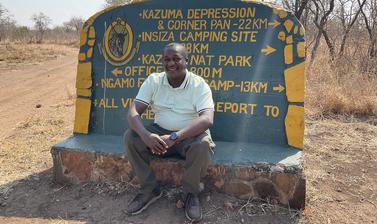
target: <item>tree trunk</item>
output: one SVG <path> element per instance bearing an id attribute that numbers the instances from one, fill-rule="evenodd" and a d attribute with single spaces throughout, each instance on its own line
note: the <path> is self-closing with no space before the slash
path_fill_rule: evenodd
<path id="1" fill-rule="evenodd" d="M 301 4 L 297 4 L 299 3 L 297 1 L 299 0 L 296 0 L 296 4 L 299 5 L 298 9 L 295 13 L 295 16 L 300 20 L 303 13 L 306 7 L 310 0 L 301 0 Z"/>
<path id="2" fill-rule="evenodd" d="M 315 43 L 311 52 L 311 56 L 309 64 L 309 70 L 314 62 L 316 56 L 317 50 L 319 46 L 321 37 L 322 36 L 322 32 L 319 30 L 316 37 L 315 42 Z"/>
<path id="3" fill-rule="evenodd" d="M 365 0 L 361 3 L 361 5 L 359 1 L 359 8 L 354 16 L 351 21 L 346 28 L 345 32 L 342 38 L 341 45 L 338 56 L 341 57 L 343 56 L 345 47 L 346 41 L 348 37 L 348 35 L 352 27 L 356 21 L 360 13 L 361 11 L 362 13 L 362 9 L 366 2 L 366 0 Z"/>
<path id="4" fill-rule="evenodd" d="M 324 37 L 329 50 L 330 58 L 332 62 L 335 58 L 335 48 L 330 39 L 328 35 L 327 30 L 326 32 L 323 28 L 322 30 L 322 34 Z"/>
<path id="5" fill-rule="evenodd" d="M 377 56 L 377 49 L 376 47 L 377 43 L 377 39 L 373 39 L 375 40 L 371 40 L 368 48 L 368 53 L 371 58 L 373 58 Z"/>

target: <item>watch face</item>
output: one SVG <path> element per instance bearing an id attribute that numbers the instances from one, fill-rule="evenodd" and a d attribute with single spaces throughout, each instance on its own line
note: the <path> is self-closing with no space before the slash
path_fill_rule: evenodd
<path id="1" fill-rule="evenodd" d="M 171 133 L 170 138 L 172 140 L 176 140 L 177 138 L 177 134 L 178 133 L 175 132 Z"/>

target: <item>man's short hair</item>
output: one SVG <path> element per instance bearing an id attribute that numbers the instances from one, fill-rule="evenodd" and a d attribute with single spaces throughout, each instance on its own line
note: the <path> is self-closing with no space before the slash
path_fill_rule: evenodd
<path id="1" fill-rule="evenodd" d="M 188 60 L 188 52 L 184 45 L 179 43 L 177 43 L 173 42 L 168 44 L 164 47 L 163 52 L 165 52 L 168 48 L 173 47 L 175 47 L 179 49 L 182 49 L 182 53 L 185 59 Z"/>

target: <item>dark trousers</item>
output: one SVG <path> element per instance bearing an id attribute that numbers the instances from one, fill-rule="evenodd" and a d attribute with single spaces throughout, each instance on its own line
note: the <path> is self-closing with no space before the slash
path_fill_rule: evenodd
<path id="1" fill-rule="evenodd" d="M 143 192 L 150 192 L 157 186 L 158 186 L 155 175 L 150 166 L 150 160 L 158 158 L 165 158 L 171 156 L 179 156 L 185 159 L 185 172 L 182 181 L 185 193 L 192 193 L 197 194 L 201 191 L 199 186 L 201 177 L 204 177 L 207 173 L 207 168 L 215 145 L 209 135 L 205 132 L 200 135 L 190 139 L 187 139 L 175 145 L 167 151 L 167 153 L 162 156 L 158 156 L 151 153 L 151 152 L 146 146 L 137 133 L 130 129 L 124 133 L 124 142 L 126 147 L 128 158 L 132 165 L 136 174 L 140 181 L 141 187 Z M 156 124 L 146 126 L 146 129 L 151 132 L 160 135 L 170 135 L 172 131 L 167 130 L 160 127 Z"/>

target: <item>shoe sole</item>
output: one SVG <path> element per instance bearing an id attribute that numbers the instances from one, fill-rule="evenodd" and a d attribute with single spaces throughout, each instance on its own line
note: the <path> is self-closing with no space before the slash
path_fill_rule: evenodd
<path id="1" fill-rule="evenodd" d="M 137 211 L 129 214 L 133 215 L 137 215 L 139 214 L 149 207 L 149 205 L 150 205 L 156 201 L 160 198 L 161 198 L 163 194 L 162 190 L 159 195 L 153 198 L 145 205 L 140 209 Z"/>
<path id="2" fill-rule="evenodd" d="M 194 219 L 189 216 L 185 208 L 185 215 L 187 219 L 191 222 L 198 222 L 202 220 L 202 213 L 199 219 Z"/>

